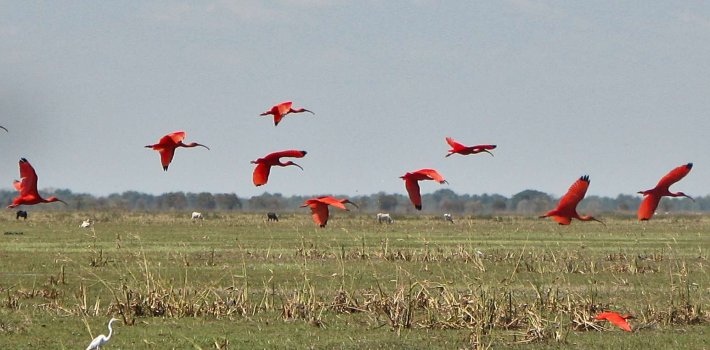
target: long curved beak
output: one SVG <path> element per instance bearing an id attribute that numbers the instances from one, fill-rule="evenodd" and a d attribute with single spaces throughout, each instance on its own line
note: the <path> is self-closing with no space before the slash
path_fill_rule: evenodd
<path id="1" fill-rule="evenodd" d="M 315 113 L 309 110 L 305 109 L 302 111 L 307 112 L 308 112 L 314 115 L 315 115 Z"/>
<path id="2" fill-rule="evenodd" d="M 297 164 L 292 162 L 292 165 L 296 166 L 302 170 L 303 171 L 304 170 L 301 166 Z"/>
<path id="3" fill-rule="evenodd" d="M 63 203 L 65 205 L 69 205 L 67 203 L 62 200 L 58 199 L 57 200 L 57 201 Z"/>
<path id="4" fill-rule="evenodd" d="M 489 154 L 494 157 L 494 154 L 489 151 L 484 149 L 483 152 L 485 152 Z"/>
<path id="5" fill-rule="evenodd" d="M 592 217 L 591 219 L 594 221 L 601 223 L 606 229 L 606 224 L 602 221 Z"/>
<path id="6" fill-rule="evenodd" d="M 691 201 L 695 202 L 695 200 L 690 196 L 684 194 L 684 196 L 690 199 L 691 199 Z"/>
<path id="7" fill-rule="evenodd" d="M 199 143 L 195 145 L 200 146 L 206 148 L 208 150 L 210 150 L 210 148 L 205 145 L 199 144 Z"/>
<path id="8" fill-rule="evenodd" d="M 444 180 L 439 183 L 443 184 L 449 184 L 448 181 Z"/>
<path id="9" fill-rule="evenodd" d="M 0 128 L 6 131 L 7 132 L 8 132 L 10 131 L 6 128 L 2 126 L 0 126 Z"/>

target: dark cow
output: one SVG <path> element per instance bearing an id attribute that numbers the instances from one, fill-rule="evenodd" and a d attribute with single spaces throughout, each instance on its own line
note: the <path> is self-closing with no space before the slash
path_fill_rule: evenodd
<path id="1" fill-rule="evenodd" d="M 268 212 L 267 215 L 267 221 L 274 221 L 278 222 L 279 220 L 277 214 L 273 212 Z"/>
<path id="2" fill-rule="evenodd" d="M 20 218 L 21 217 L 25 220 L 27 219 L 27 215 L 28 215 L 26 211 L 22 210 L 18 210 L 16 213 L 16 220 Z"/>

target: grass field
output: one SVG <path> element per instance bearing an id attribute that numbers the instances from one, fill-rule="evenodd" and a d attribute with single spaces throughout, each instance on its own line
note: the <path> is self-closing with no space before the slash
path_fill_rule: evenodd
<path id="1" fill-rule="evenodd" d="M 306 213 L 284 215 L 279 223 L 267 223 L 262 214 L 209 214 L 204 221 L 192 222 L 187 214 L 94 213 L 33 213 L 27 222 L 0 218 L 4 233 L 0 238 L 0 349 L 84 349 L 95 335 L 105 332 L 109 317 L 121 318 L 106 349 L 260 349 L 264 348 L 397 349 L 517 348 L 710 349 L 710 277 L 707 254 L 710 247 L 710 217 L 659 218 L 641 224 L 629 218 L 608 219 L 607 225 L 575 222 L 564 228 L 551 221 L 522 218 L 459 218 L 454 225 L 429 216 L 396 217 L 393 225 L 378 225 L 372 216 L 336 213 L 325 229 L 316 228 Z M 594 314 L 606 309 L 634 314 L 632 334 L 592 320 Z M 79 229 L 80 222 L 89 216 L 97 221 L 92 229 Z"/>

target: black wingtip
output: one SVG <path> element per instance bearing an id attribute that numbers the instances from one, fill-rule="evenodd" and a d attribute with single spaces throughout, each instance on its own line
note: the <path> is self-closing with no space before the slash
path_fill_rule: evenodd
<path id="1" fill-rule="evenodd" d="M 588 183 L 590 182 L 589 175 L 584 175 L 580 177 L 580 180 L 584 181 Z"/>
<path id="2" fill-rule="evenodd" d="M 23 157 L 22 157 L 21 159 L 20 157 L 20 162 L 24 162 L 22 163 L 27 162 L 29 161 L 25 158 Z"/>
<path id="3" fill-rule="evenodd" d="M 166 171 L 168 170 L 168 166 L 163 166 L 163 170 Z"/>
<path id="4" fill-rule="evenodd" d="M 303 150 L 299 151 L 302 152 L 304 156 L 307 154 L 307 151 Z"/>
<path id="5" fill-rule="evenodd" d="M 416 210 L 422 210 L 422 206 L 420 205 L 415 205 Z"/>
<path id="6" fill-rule="evenodd" d="M 686 166 L 688 169 L 692 169 L 693 165 L 693 163 L 691 162 L 686 165 Z"/>

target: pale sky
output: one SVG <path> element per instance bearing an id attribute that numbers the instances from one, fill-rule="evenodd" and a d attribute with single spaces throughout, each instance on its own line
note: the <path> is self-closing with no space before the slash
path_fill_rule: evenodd
<path id="1" fill-rule="evenodd" d="M 670 189 L 697 196 L 709 194 L 710 152 L 710 2 L 698 1 L 388 1 L 344 0 L 102 1 L 0 1 L 0 123 L 11 131 L 0 131 L 0 187 L 9 189 L 19 173 L 17 161 L 25 156 L 38 171 L 40 188 L 64 188 L 101 195 L 132 190 L 157 194 L 170 191 L 201 192 L 234 192 L 242 198 L 267 192 L 287 195 L 333 193 L 356 195 L 382 192 L 406 193 L 400 175 L 421 168 L 436 168 L 451 184 L 422 183 L 423 194 L 445 187 L 462 194 L 500 193 L 507 196 L 529 188 L 560 196 L 580 175 L 591 175 L 590 195 L 614 196 L 652 188 L 669 169 L 694 161 L 692 173 Z M 252 160 L 285 148 L 308 150 L 308 156 L 297 161 L 306 171 L 293 167 L 272 169 L 268 185 L 256 188 L 251 182 Z M 167 174 L 162 170 L 157 152 L 142 147 L 157 142 L 162 135 L 179 130 L 187 131 L 187 142 L 196 141 L 212 148 L 178 149 Z M 466 144 L 496 143 L 495 158 L 487 155 L 445 157 L 448 135 Z M 278 127 L 259 113 L 286 99 L 317 114 L 287 116 Z"/>

